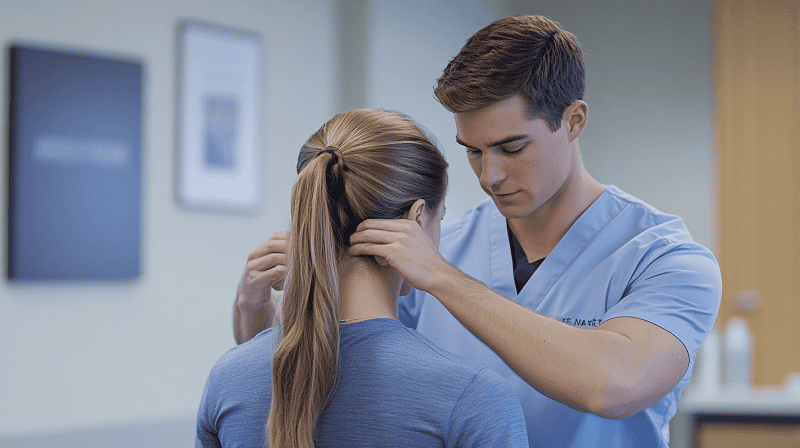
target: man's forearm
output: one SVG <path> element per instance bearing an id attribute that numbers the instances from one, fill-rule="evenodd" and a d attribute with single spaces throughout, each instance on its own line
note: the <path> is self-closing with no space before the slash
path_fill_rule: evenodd
<path id="1" fill-rule="evenodd" d="M 647 407 L 665 395 L 678 381 L 669 380 L 660 386 L 646 383 L 659 373 L 651 370 L 661 368 L 653 365 L 644 370 L 637 356 L 637 347 L 624 335 L 601 326 L 595 329 L 580 329 L 532 311 L 498 294 L 478 281 L 453 268 L 439 276 L 430 291 L 464 326 L 496 352 L 517 374 L 540 393 L 582 412 L 591 412 L 607 418 L 623 418 Z M 671 365 L 663 369 L 674 369 Z"/>
<path id="2" fill-rule="evenodd" d="M 241 294 L 237 292 L 237 297 L 234 303 L 233 312 L 233 321 L 235 339 L 237 344 L 241 344 L 251 339 L 259 333 L 273 325 L 277 311 L 276 303 L 272 295 L 268 302 L 260 304 L 254 304 L 247 302 Z M 270 289 L 270 294 L 273 294 Z"/>

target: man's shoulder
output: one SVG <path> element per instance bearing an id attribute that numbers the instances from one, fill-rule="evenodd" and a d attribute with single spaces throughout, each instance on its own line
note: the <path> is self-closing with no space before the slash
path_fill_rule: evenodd
<path id="1" fill-rule="evenodd" d="M 662 243 L 686 243 L 697 244 L 692 237 L 683 219 L 679 216 L 662 211 L 656 207 L 641 199 L 625 192 L 610 184 L 602 197 L 602 210 L 596 210 L 590 222 L 594 222 L 599 232 L 603 232 L 606 238 L 622 238 L 627 235 L 634 242 L 657 239 Z"/>
<path id="2" fill-rule="evenodd" d="M 645 201 L 624 191 L 613 185 L 606 186 L 606 195 L 608 195 L 609 207 L 617 208 L 621 210 L 624 209 L 637 216 L 644 219 L 642 225 L 647 226 L 675 221 L 680 222 L 683 226 L 683 221 L 679 216 L 664 212 Z"/>
<path id="3" fill-rule="evenodd" d="M 610 195 L 610 201 L 616 202 L 620 212 L 602 230 L 602 242 L 617 241 L 618 246 L 617 253 L 627 252 L 629 259 L 638 259 L 637 265 L 644 268 L 659 259 L 657 265 L 663 267 L 670 263 L 676 263 L 685 267 L 693 265 L 696 270 L 718 269 L 718 264 L 712 251 L 694 240 L 682 217 L 664 212 L 642 200 L 624 192 L 611 185 L 607 190 Z"/>

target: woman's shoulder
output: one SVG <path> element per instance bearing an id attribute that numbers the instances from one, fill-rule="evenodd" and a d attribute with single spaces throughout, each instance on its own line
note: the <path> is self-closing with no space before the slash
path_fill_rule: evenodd
<path id="1" fill-rule="evenodd" d="M 417 331 L 408 327 L 394 319 L 374 319 L 369 321 L 348 325 L 342 333 L 342 355 L 348 360 L 358 364 L 366 356 L 379 360 L 381 364 L 391 365 L 393 370 L 400 372 L 418 372 L 422 370 L 455 373 L 471 378 L 485 366 L 443 350 Z"/>
<path id="2" fill-rule="evenodd" d="M 248 341 L 232 348 L 222 355 L 215 364 L 211 371 L 211 375 L 228 375 L 234 372 L 262 371 L 263 368 L 271 368 L 272 356 L 274 352 L 274 340 L 275 332 L 273 327 L 263 331 Z"/>
<path id="3" fill-rule="evenodd" d="M 408 338 L 410 342 L 409 348 L 415 356 L 424 360 L 432 368 L 437 368 L 461 376 L 470 381 L 480 372 L 488 368 L 485 365 L 465 358 L 445 350 L 439 347 L 423 335 L 411 328 L 404 327 L 404 331 L 408 334 Z"/>

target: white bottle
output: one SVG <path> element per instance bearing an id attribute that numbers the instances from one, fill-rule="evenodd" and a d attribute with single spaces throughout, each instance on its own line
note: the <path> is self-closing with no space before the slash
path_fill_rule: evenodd
<path id="1" fill-rule="evenodd" d="M 752 380 L 753 340 L 746 321 L 740 317 L 734 317 L 729 320 L 725 331 L 724 344 L 724 364 L 723 375 L 726 386 L 730 386 L 736 388 L 749 388 L 752 384 Z"/>
<path id="2" fill-rule="evenodd" d="M 711 329 L 707 337 L 698 350 L 695 362 L 696 363 L 691 381 L 692 387 L 692 393 L 705 396 L 715 396 L 719 394 L 722 377 L 722 372 L 721 337 L 715 324 Z"/>

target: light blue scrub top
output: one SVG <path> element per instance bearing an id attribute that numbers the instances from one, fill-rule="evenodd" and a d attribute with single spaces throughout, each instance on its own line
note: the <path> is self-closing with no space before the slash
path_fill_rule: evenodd
<path id="1" fill-rule="evenodd" d="M 496 354 L 467 330 L 432 296 L 417 290 L 400 299 L 400 319 L 442 348 L 493 368 L 511 384 L 522 404 L 531 446 L 558 447 L 668 447 L 669 421 L 675 414 L 680 393 L 690 377 L 697 349 L 713 326 L 719 307 L 722 287 L 718 263 L 710 250 L 693 241 L 681 218 L 664 213 L 613 186 L 608 186 L 603 194 L 579 217 L 518 294 L 515 287 L 506 221 L 490 199 L 454 219 L 444 219 L 439 251 L 454 265 L 499 293 L 537 312 L 578 327 L 594 327 L 611 318 L 625 316 L 641 318 L 667 330 L 682 342 L 690 356 L 689 367 L 678 385 L 662 399 L 648 408 L 624 420 L 604 419 L 593 414 L 578 412 L 537 392 L 512 371 Z"/>

